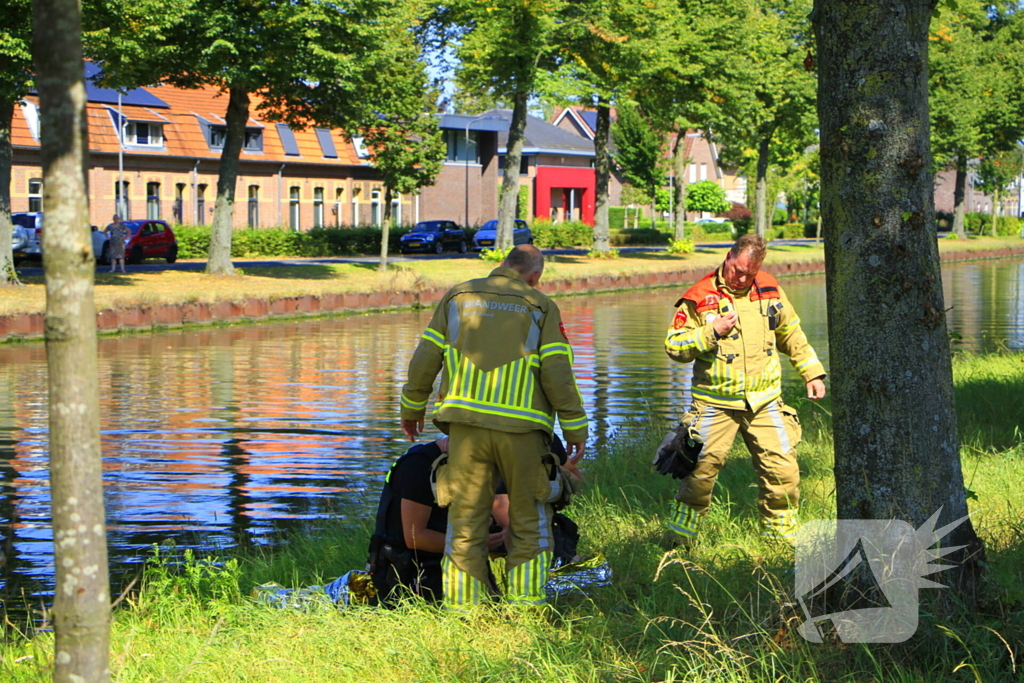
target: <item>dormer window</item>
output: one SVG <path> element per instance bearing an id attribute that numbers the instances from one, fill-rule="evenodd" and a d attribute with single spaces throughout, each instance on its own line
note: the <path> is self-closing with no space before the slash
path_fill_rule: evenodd
<path id="1" fill-rule="evenodd" d="M 260 128 L 245 128 L 243 150 L 250 152 L 263 152 L 263 140 L 262 135 L 264 131 Z M 214 149 L 223 149 L 226 141 L 226 137 L 227 133 L 226 126 L 212 125 L 209 128 L 209 133 L 210 147 Z"/>
<path id="2" fill-rule="evenodd" d="M 126 145 L 140 146 L 163 147 L 163 128 L 162 124 L 147 122 L 138 122 L 129 120 L 126 125 L 125 136 Z"/>

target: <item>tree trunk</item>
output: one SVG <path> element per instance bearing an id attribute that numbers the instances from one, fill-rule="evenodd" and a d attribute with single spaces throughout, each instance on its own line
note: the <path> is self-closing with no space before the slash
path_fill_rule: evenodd
<path id="1" fill-rule="evenodd" d="M 0 98 L 0 286 L 20 285 L 13 261 L 12 245 L 13 227 L 11 220 L 10 192 L 13 155 L 11 140 L 12 121 L 15 102 L 13 98 Z"/>
<path id="2" fill-rule="evenodd" d="M 233 275 L 234 270 L 231 258 L 231 250 L 234 222 L 234 201 L 240 153 L 244 144 L 245 130 L 249 109 L 249 99 L 247 89 L 231 85 L 229 89 L 229 101 L 225 117 L 226 127 L 226 136 L 219 164 L 217 191 L 206 274 Z"/>
<path id="3" fill-rule="evenodd" d="M 597 107 L 597 120 L 595 136 L 595 162 L 596 178 L 595 223 L 593 233 L 593 247 L 597 252 L 606 253 L 610 250 L 609 202 L 608 194 L 611 170 L 611 161 L 608 149 L 608 143 L 610 131 L 610 109 L 606 99 L 599 97 Z"/>
<path id="4" fill-rule="evenodd" d="M 884 7 L 873 0 L 816 0 L 813 17 L 819 52 L 818 110 L 821 129 L 822 222 L 825 230 L 826 277 L 833 404 L 837 512 L 840 519 L 903 520 L 918 528 L 940 508 L 939 527 L 968 514 L 958 441 L 949 344 L 935 231 L 928 106 L 928 30 L 935 0 L 895 0 Z M 969 519 L 942 539 L 943 546 L 966 545 L 966 549 L 948 557 L 957 568 L 938 575 L 938 581 L 963 588 L 969 602 L 983 549 Z M 887 84 L 867 89 L 864 83 Z"/>
<path id="5" fill-rule="evenodd" d="M 82 69 L 80 6 L 77 0 L 33 0 L 33 52 L 41 115 L 41 151 L 46 221 L 43 243 L 46 294 L 45 337 L 48 371 L 49 465 L 56 580 L 54 603 L 55 650 L 53 680 L 59 683 L 105 683 L 110 680 L 109 663 L 110 604 L 99 428 L 96 317 L 93 293 L 94 272 L 86 181 L 87 155 L 86 92 Z"/>
<path id="6" fill-rule="evenodd" d="M 774 210 L 770 215 L 767 203 L 767 174 L 769 155 L 770 136 L 766 136 L 760 140 L 758 151 L 758 158 L 756 166 L 756 179 L 755 202 L 756 215 L 755 226 L 756 234 L 762 237 L 766 236 Z"/>
<path id="7" fill-rule="evenodd" d="M 675 180 L 673 196 L 674 218 L 675 222 L 674 229 L 674 239 L 679 240 L 685 239 L 686 204 L 687 186 L 684 177 L 688 160 L 685 156 L 685 141 L 686 127 L 681 127 L 677 135 L 673 152 L 673 172 Z"/>
<path id="8" fill-rule="evenodd" d="M 389 243 L 389 236 L 392 214 L 392 191 L 390 187 L 385 186 L 384 201 L 385 201 L 381 231 L 381 241 L 380 258 L 378 271 L 382 273 L 387 271 Z"/>
<path id="9" fill-rule="evenodd" d="M 953 232 L 960 238 L 966 237 L 965 224 L 967 170 L 966 155 L 962 152 L 957 154 L 955 169 L 954 201 Z"/>
<path id="10" fill-rule="evenodd" d="M 992 229 L 992 237 L 998 237 L 998 208 L 1002 194 L 1001 192 L 1001 188 L 997 187 L 993 190 L 991 215 Z"/>
<path id="11" fill-rule="evenodd" d="M 655 193 L 651 198 L 651 229 L 656 231 L 657 227 L 657 196 Z"/>
<path id="12" fill-rule="evenodd" d="M 527 116 L 528 92 L 523 91 L 515 94 L 507 144 L 501 192 L 496 240 L 496 248 L 500 250 L 508 249 L 513 246 L 513 227 L 518 205 L 519 175 Z"/>

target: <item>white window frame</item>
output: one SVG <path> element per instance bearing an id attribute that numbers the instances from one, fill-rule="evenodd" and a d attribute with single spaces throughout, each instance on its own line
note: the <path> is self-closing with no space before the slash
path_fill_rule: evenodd
<path id="1" fill-rule="evenodd" d="M 126 144 L 133 146 L 146 147 L 164 147 L 163 127 L 162 123 L 135 121 L 128 120 L 125 129 L 125 136 Z M 146 126 L 147 134 L 143 142 L 139 142 L 139 126 Z"/>

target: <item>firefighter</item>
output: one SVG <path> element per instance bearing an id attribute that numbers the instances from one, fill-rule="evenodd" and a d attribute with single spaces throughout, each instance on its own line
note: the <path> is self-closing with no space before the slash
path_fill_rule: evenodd
<path id="1" fill-rule="evenodd" d="M 781 401 L 781 354 L 786 354 L 806 384 L 807 396 L 814 401 L 825 397 L 824 368 L 800 327 L 799 318 L 775 277 L 760 270 L 767 245 L 762 237 L 743 234 L 734 244 L 721 267 L 692 286 L 676 304 L 677 310 L 664 343 L 669 357 L 679 362 L 694 362 L 690 408 L 680 421 L 698 434 L 704 445 L 695 470 L 681 482 L 669 527 L 668 542 L 690 546 L 697 536 L 699 522 L 708 509 L 714 484 L 737 432 L 741 432 L 756 471 L 762 527 L 766 535 L 791 539 L 796 533 L 799 498 L 799 473 L 795 449 L 802 436 L 796 412 Z"/>
<path id="2" fill-rule="evenodd" d="M 489 276 L 456 285 L 443 296 L 410 361 L 408 379 L 401 394 L 401 422 L 404 433 L 414 442 L 420 432 L 435 377 L 443 370 L 440 391 L 432 422 L 450 437 L 448 465 L 437 473 L 435 491 L 438 504 L 450 508 L 442 568 L 444 606 L 460 610 L 482 602 L 488 595 L 488 527 L 492 499 L 500 475 L 509 493 L 509 515 L 506 601 L 515 604 L 542 604 L 545 600 L 544 586 L 553 551 L 551 524 L 554 504 L 567 487 L 549 450 L 556 414 L 574 466 L 583 457 L 588 423 L 572 370 L 572 352 L 555 303 L 535 289 L 545 266 L 542 253 L 531 245 L 519 245 Z"/>

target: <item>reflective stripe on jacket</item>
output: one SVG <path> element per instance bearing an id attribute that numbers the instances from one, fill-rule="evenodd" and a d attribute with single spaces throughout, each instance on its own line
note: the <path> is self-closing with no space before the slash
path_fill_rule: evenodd
<path id="1" fill-rule="evenodd" d="M 692 397 L 720 407 L 757 410 L 781 395 L 781 373 L 780 352 L 789 356 L 792 364 L 806 382 L 826 374 L 823 367 L 802 331 L 799 318 L 777 280 L 768 273 L 758 272 L 750 289 L 742 294 L 734 294 L 725 287 L 719 270 L 708 275 L 688 290 L 677 303 L 677 312 L 665 340 L 666 353 L 678 362 L 694 362 Z M 716 339 L 712 321 L 730 308 L 734 309 L 738 317 L 736 327 L 724 339 Z M 771 329 L 773 316 L 775 329 Z"/>
<path id="2" fill-rule="evenodd" d="M 581 443 L 587 439 L 587 419 L 572 370 L 572 350 L 562 330 L 559 309 L 548 297 L 528 285 L 514 269 L 499 267 L 487 277 L 462 283 L 448 291 L 435 310 L 410 363 L 408 379 L 401 396 L 401 418 L 418 420 L 424 416 L 434 380 L 443 367 L 441 386 L 433 417 L 435 424 L 446 433 L 448 423 L 455 422 L 508 432 L 523 432 L 539 429 L 552 433 L 556 413 L 567 443 Z"/>

